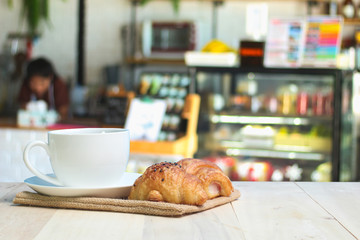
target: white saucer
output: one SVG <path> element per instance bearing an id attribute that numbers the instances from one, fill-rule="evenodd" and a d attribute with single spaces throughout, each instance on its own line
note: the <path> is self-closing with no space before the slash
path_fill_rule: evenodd
<path id="1" fill-rule="evenodd" d="M 24 182 L 30 187 L 37 192 L 41 194 L 52 196 L 71 197 L 96 197 L 117 198 L 121 198 L 128 197 L 130 192 L 131 188 L 135 181 L 141 174 L 135 173 L 125 173 L 121 181 L 120 186 L 113 187 L 95 188 L 90 188 L 68 187 L 56 186 L 41 179 L 36 176 L 25 179 Z M 50 176 L 54 176 L 53 174 L 49 174 Z"/>

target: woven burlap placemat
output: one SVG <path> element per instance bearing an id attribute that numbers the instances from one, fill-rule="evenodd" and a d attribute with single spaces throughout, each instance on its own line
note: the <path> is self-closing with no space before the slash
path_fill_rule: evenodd
<path id="1" fill-rule="evenodd" d="M 164 216 L 180 216 L 203 211 L 231 202 L 240 197 L 240 191 L 236 190 L 228 197 L 220 197 L 207 201 L 201 206 L 197 206 L 160 202 L 156 202 L 135 200 L 88 197 L 67 197 L 47 196 L 36 193 L 26 191 L 20 192 L 17 194 L 13 201 L 14 204 L 43 207 L 66 209 L 78 209 L 87 210 L 108 211 L 151 215 Z"/>

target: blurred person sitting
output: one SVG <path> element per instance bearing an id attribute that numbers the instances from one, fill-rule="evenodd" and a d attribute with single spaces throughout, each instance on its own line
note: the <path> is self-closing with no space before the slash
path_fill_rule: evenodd
<path id="1" fill-rule="evenodd" d="M 47 104 L 49 110 L 55 110 L 60 116 L 62 120 L 67 118 L 69 109 L 69 94 L 68 89 L 66 85 L 63 80 L 59 77 L 50 61 L 44 58 L 38 58 L 29 62 L 26 69 L 26 74 L 23 82 L 18 96 L 18 100 L 22 109 L 26 109 L 26 105 L 31 101 L 38 100 L 44 100 Z"/>

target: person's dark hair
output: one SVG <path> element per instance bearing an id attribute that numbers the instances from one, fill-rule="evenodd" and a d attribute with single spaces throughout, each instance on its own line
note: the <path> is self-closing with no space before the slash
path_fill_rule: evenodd
<path id="1" fill-rule="evenodd" d="M 57 78 L 58 77 L 56 72 L 51 62 L 45 58 L 41 57 L 30 61 L 28 64 L 26 69 L 25 82 L 28 83 L 31 78 L 31 77 L 36 76 L 49 77 L 53 77 L 53 79 Z"/>

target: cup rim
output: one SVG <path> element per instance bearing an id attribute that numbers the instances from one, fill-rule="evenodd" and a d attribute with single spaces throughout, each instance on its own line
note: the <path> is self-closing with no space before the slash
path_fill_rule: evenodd
<path id="1" fill-rule="evenodd" d="M 124 128 L 73 128 L 71 129 L 67 129 L 53 130 L 48 132 L 48 134 L 59 135 L 67 135 L 78 136 L 82 136 L 87 135 L 85 136 L 94 135 L 103 135 L 104 133 L 109 134 L 116 134 L 129 132 L 129 130 Z"/>

